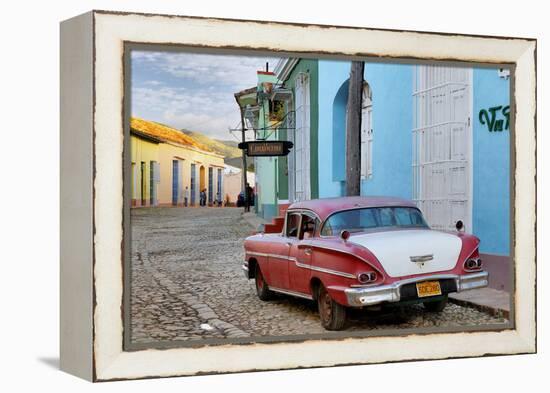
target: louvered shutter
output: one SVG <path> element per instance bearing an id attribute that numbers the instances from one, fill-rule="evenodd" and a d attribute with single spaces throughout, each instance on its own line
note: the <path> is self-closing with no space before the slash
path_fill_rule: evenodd
<path id="1" fill-rule="evenodd" d="M 423 212 L 429 224 L 435 229 L 452 230 L 457 220 L 461 220 L 466 224 L 466 228 L 471 232 L 471 202 L 470 177 L 471 153 L 470 144 L 471 136 L 470 121 L 471 103 L 470 99 L 471 79 L 471 69 L 434 66 L 416 66 L 415 71 L 415 79 L 413 97 L 414 109 L 413 146 L 413 197 Z"/>

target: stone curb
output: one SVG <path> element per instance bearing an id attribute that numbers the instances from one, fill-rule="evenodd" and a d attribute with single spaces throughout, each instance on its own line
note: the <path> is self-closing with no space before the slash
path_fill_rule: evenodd
<path id="1" fill-rule="evenodd" d="M 249 212 L 243 212 L 241 215 L 242 219 L 254 230 L 257 231 L 261 231 L 263 230 L 263 226 L 268 223 L 267 221 L 262 218 L 257 216 L 255 213 Z"/>
<path id="2" fill-rule="evenodd" d="M 495 317 L 509 319 L 510 314 L 509 310 L 505 310 L 499 308 L 481 304 L 466 300 L 454 298 L 449 295 L 449 301 L 460 306 L 473 308 L 479 311 L 487 313 Z"/>

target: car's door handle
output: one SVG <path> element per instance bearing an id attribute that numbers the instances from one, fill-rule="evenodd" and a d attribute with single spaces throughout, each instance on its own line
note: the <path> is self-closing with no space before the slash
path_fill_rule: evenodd
<path id="1" fill-rule="evenodd" d="M 310 248 L 306 248 L 305 247 L 304 252 L 306 255 L 311 255 L 312 253 L 312 249 Z"/>

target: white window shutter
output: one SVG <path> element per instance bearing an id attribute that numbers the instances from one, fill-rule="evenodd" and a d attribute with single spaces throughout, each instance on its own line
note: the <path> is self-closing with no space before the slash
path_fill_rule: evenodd
<path id="1" fill-rule="evenodd" d="M 370 86 L 365 82 L 363 87 L 362 104 L 361 133 L 361 178 L 366 179 L 372 176 L 372 122 L 372 94 L 370 90 Z"/>
<path id="2" fill-rule="evenodd" d="M 471 108 L 470 95 L 471 84 L 470 77 L 472 69 L 435 66 L 415 66 L 413 99 L 414 105 L 413 117 L 413 196 L 417 204 L 423 211 L 428 222 L 434 229 L 445 230 L 453 230 L 456 220 L 463 220 L 467 229 L 471 232 L 471 197 L 469 168 L 471 164 L 471 132 L 469 120 Z"/>
<path id="3" fill-rule="evenodd" d="M 296 105 L 295 114 L 296 118 L 295 129 L 295 176 L 296 198 L 298 200 L 302 200 L 303 184 L 302 174 L 303 160 L 303 142 L 302 138 L 303 134 L 303 89 L 303 81 L 302 74 L 299 74 L 296 81 Z"/>
<path id="4" fill-rule="evenodd" d="M 367 125 L 368 123 L 367 132 L 367 158 L 366 162 L 367 168 L 367 177 L 371 177 L 373 173 L 373 151 L 372 153 L 373 147 L 373 135 L 372 112 L 372 104 L 367 107 Z"/>
<path id="5" fill-rule="evenodd" d="M 310 146 L 310 124 L 309 85 L 309 79 L 308 75 L 304 73 L 300 73 L 296 78 L 295 87 L 295 140 L 295 144 L 294 148 L 295 154 L 294 166 L 295 190 L 294 196 L 296 200 L 305 200 L 310 198 L 309 152 Z"/>
<path id="6" fill-rule="evenodd" d="M 368 136 L 367 129 L 368 126 L 367 121 L 366 109 L 364 107 L 362 111 L 361 135 L 361 178 L 363 179 L 367 178 L 367 167 L 368 155 L 367 140 Z"/>

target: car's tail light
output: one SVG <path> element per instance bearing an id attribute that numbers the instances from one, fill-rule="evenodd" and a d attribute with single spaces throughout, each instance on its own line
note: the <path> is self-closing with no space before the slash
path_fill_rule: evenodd
<path id="1" fill-rule="evenodd" d="M 366 272 L 358 274 L 357 278 L 360 283 L 363 284 L 367 284 L 376 281 L 377 276 L 376 272 Z"/>
<path id="2" fill-rule="evenodd" d="M 479 258 L 471 258 L 467 259 L 464 265 L 465 269 L 468 270 L 477 270 L 481 269 L 482 264 L 482 260 Z"/>
<path id="3" fill-rule="evenodd" d="M 347 241 L 349 239 L 350 235 L 351 235 L 349 231 L 345 230 L 342 230 L 340 233 L 340 237 L 343 241 Z"/>

